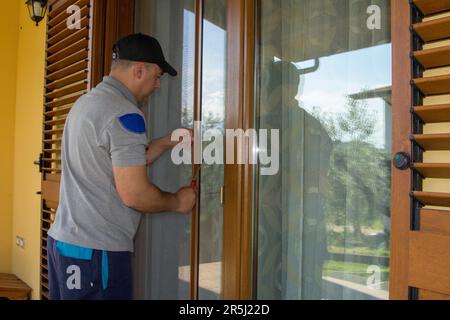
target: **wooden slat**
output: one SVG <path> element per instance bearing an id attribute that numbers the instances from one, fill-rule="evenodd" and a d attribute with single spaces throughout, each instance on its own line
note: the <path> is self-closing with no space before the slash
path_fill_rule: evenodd
<path id="1" fill-rule="evenodd" d="M 414 112 L 423 120 L 427 123 L 450 122 L 450 104 L 442 104 L 444 105 L 419 106 L 414 108 Z"/>
<path id="2" fill-rule="evenodd" d="M 83 80 L 87 80 L 88 73 L 86 69 L 81 71 L 73 74 L 59 80 L 53 82 L 45 86 L 47 90 L 51 90 L 60 89 L 66 86 Z"/>
<path id="3" fill-rule="evenodd" d="M 45 213 L 50 214 L 51 215 L 56 213 L 48 210 L 43 209 L 42 212 Z"/>
<path id="4" fill-rule="evenodd" d="M 63 133 L 63 128 L 60 128 L 58 129 L 44 130 L 43 133 L 47 135 L 59 134 Z"/>
<path id="5" fill-rule="evenodd" d="M 415 232 L 410 232 L 409 239 L 410 239 L 409 272 L 409 285 L 416 288 L 423 289 L 443 294 L 450 295 L 450 236 L 423 232 Z"/>
<path id="6" fill-rule="evenodd" d="M 414 169 L 421 173 L 425 178 L 433 178 L 450 179 L 450 164 L 426 163 L 415 163 L 414 165 Z"/>
<path id="7" fill-rule="evenodd" d="M 430 232 L 439 233 L 450 234 L 450 211 L 438 210 L 422 209 L 420 213 L 420 230 L 424 232 Z"/>
<path id="8" fill-rule="evenodd" d="M 45 223 L 52 224 L 52 221 L 51 220 L 42 218 L 41 221 Z"/>
<path id="9" fill-rule="evenodd" d="M 417 61 L 421 63 L 423 67 L 428 68 L 433 68 L 446 66 L 450 65 L 450 46 L 443 46 L 445 47 L 440 47 L 429 49 L 414 52 L 414 57 Z"/>
<path id="10" fill-rule="evenodd" d="M 42 295 L 44 299 L 49 300 L 50 300 L 49 294 L 47 290 L 42 290 L 41 288 L 41 295 Z"/>
<path id="11" fill-rule="evenodd" d="M 64 118 L 60 119 L 46 121 L 45 120 L 44 125 L 48 126 L 63 125 L 65 123 L 66 119 L 67 118 Z"/>
<path id="12" fill-rule="evenodd" d="M 88 28 L 83 28 L 73 33 L 69 36 L 61 41 L 53 45 L 48 47 L 47 51 L 52 54 L 57 52 L 66 48 L 72 44 L 81 40 L 87 37 L 89 33 L 89 32 Z"/>
<path id="13" fill-rule="evenodd" d="M 425 205 L 429 206 L 433 206 L 450 207 L 450 193 L 444 193 L 428 192 L 424 192 L 415 191 L 413 194 L 415 198 Z"/>
<path id="14" fill-rule="evenodd" d="M 49 286 L 48 283 L 44 282 L 46 281 L 41 281 L 41 283 L 42 287 L 43 287 L 48 290 L 49 290 Z"/>
<path id="15" fill-rule="evenodd" d="M 414 140 L 422 147 L 426 150 L 429 151 L 446 150 L 450 150 L 450 134 L 425 134 L 423 135 L 414 135 Z"/>
<path id="16" fill-rule="evenodd" d="M 88 48 L 89 43 L 87 38 L 84 38 L 72 44 L 66 48 L 62 50 L 58 51 L 54 54 L 49 55 L 47 58 L 47 63 L 50 64 L 54 63 L 67 57 L 83 49 Z"/>
<path id="17" fill-rule="evenodd" d="M 79 61 L 84 61 L 88 59 L 88 50 L 89 49 L 85 48 L 67 57 L 52 64 L 47 66 L 47 69 L 48 73 L 52 73 L 68 67 L 72 65 L 73 64 L 81 62 Z"/>
<path id="18" fill-rule="evenodd" d="M 43 140 L 43 143 L 46 144 L 57 144 L 61 143 L 62 139 L 61 141 L 61 138 L 57 138 L 59 139 L 47 139 Z"/>
<path id="19" fill-rule="evenodd" d="M 57 153 L 61 152 L 61 149 L 59 148 L 55 148 L 51 149 L 43 149 L 43 152 L 48 153 Z"/>
<path id="20" fill-rule="evenodd" d="M 58 116 L 65 115 L 69 113 L 72 107 L 73 106 L 67 106 L 69 107 L 65 107 L 51 111 L 47 112 L 44 113 L 45 116 Z"/>
<path id="21" fill-rule="evenodd" d="M 450 38 L 450 17 L 446 17 L 442 18 L 418 23 L 413 26 L 414 30 L 421 38 L 424 42 L 428 42 Z"/>
<path id="22" fill-rule="evenodd" d="M 43 168 L 43 170 L 42 168 L 43 172 L 54 173 L 61 173 L 62 171 L 62 169 L 58 168 Z"/>
<path id="23" fill-rule="evenodd" d="M 51 6 L 51 9 L 53 10 L 49 10 L 48 15 L 50 19 L 48 20 L 50 21 L 55 20 L 54 18 L 64 12 L 65 12 L 67 7 L 73 4 L 79 0 L 67 0 L 65 1 L 53 1 L 57 3 L 56 4 Z"/>
<path id="24" fill-rule="evenodd" d="M 71 65 L 67 67 L 52 73 L 46 76 L 47 81 L 54 81 L 59 79 L 76 72 L 83 70 L 87 70 L 88 66 L 88 60 L 86 59 L 81 61 L 80 61 Z"/>
<path id="25" fill-rule="evenodd" d="M 49 159 L 51 158 L 43 158 L 43 161 L 48 162 L 61 162 L 61 159 L 59 158 Z"/>
<path id="26" fill-rule="evenodd" d="M 439 13 L 445 11 L 450 10 L 450 0 L 414 0 L 414 3 L 419 10 L 425 15 L 429 15 Z"/>
<path id="27" fill-rule="evenodd" d="M 63 20 L 53 27 L 49 28 L 47 33 L 49 38 L 54 36 L 63 30 L 67 28 L 67 19 L 65 19 Z M 88 6 L 84 6 L 80 11 L 80 15 L 81 17 L 85 17 L 89 15 L 89 8 Z"/>
<path id="28" fill-rule="evenodd" d="M 445 75 L 441 76 L 429 77 L 424 78 L 414 79 L 413 83 L 425 96 L 432 95 L 446 94 L 450 93 L 450 75 Z"/>
<path id="29" fill-rule="evenodd" d="M 83 82 L 76 83 L 69 86 L 64 87 L 64 88 L 53 91 L 52 92 L 45 95 L 47 99 L 53 99 L 63 97 L 67 95 L 87 90 L 87 81 L 81 81 Z"/>
<path id="30" fill-rule="evenodd" d="M 69 37 L 73 35 L 74 33 L 78 32 L 79 29 L 72 29 L 64 28 L 63 30 L 54 36 L 48 39 L 47 42 L 48 46 L 52 46 Z M 89 22 L 89 18 L 85 16 L 80 21 L 80 26 L 81 28 L 85 28 L 88 26 Z"/>
<path id="31" fill-rule="evenodd" d="M 55 108 L 72 104 L 80 98 L 85 92 L 82 93 L 73 95 L 73 96 L 62 98 L 64 99 L 56 99 L 53 101 L 44 104 L 48 108 Z"/>
<path id="32" fill-rule="evenodd" d="M 61 7 L 62 11 L 56 12 L 49 12 L 48 17 L 49 15 L 50 19 L 48 19 L 47 25 L 50 27 L 49 28 L 53 27 L 57 25 L 62 21 L 67 19 L 69 16 L 68 12 L 67 14 L 67 9 L 70 5 L 74 4 L 81 8 L 89 4 L 91 0 L 67 0 L 65 4 Z"/>

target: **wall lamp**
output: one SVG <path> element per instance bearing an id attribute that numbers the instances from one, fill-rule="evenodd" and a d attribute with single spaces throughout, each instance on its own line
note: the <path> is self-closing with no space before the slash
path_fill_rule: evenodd
<path id="1" fill-rule="evenodd" d="M 36 22 L 36 26 L 38 26 L 38 24 L 45 16 L 47 8 L 47 4 L 48 0 L 28 0 L 26 3 L 29 13 L 31 19 Z"/>

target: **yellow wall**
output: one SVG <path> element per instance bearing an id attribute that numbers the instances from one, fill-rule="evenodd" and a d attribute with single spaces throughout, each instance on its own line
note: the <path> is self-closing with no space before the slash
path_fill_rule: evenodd
<path id="1" fill-rule="evenodd" d="M 40 174 L 33 162 L 37 160 L 41 151 L 43 96 L 43 86 L 45 62 L 45 21 L 41 22 L 37 28 L 30 18 L 24 1 L 19 1 L 20 7 L 19 34 L 17 64 L 15 137 L 13 207 L 13 238 L 17 235 L 25 238 L 25 245 L 24 250 L 14 245 L 12 249 L 12 271 L 33 288 L 33 299 L 39 298 L 39 282 L 40 242 L 39 238 L 40 218 L 40 198 L 36 193 L 40 188 Z"/>
<path id="2" fill-rule="evenodd" d="M 11 273 L 12 226 L 12 196 L 13 174 L 14 140 L 14 119 L 16 95 L 15 85 L 16 81 L 17 51 L 17 46 L 19 14 L 19 2 L 15 1 L 6 1 L 2 4 L 4 10 L 7 14 L 2 16 L 0 20 L 0 38 L 2 42 L 2 50 L 0 50 L 0 60 L 2 64 L 0 81 L 1 113 L 0 140 L 0 204 L 0 273 Z"/>

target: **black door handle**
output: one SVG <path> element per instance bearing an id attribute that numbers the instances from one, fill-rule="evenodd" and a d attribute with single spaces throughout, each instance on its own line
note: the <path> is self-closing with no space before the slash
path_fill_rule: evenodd
<path id="1" fill-rule="evenodd" d="M 394 167 L 400 170 L 406 170 L 410 168 L 411 166 L 411 159 L 408 153 L 404 152 L 399 152 L 394 156 L 393 161 Z"/>

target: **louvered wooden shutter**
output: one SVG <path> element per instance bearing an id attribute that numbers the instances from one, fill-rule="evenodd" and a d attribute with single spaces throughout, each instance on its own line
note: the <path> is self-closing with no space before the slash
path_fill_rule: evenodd
<path id="1" fill-rule="evenodd" d="M 59 198 L 59 192 L 61 172 L 61 141 L 66 117 L 75 101 L 94 87 L 102 80 L 103 75 L 108 73 L 111 60 L 111 50 L 114 42 L 120 37 L 133 32 L 134 20 L 134 0 L 50 0 L 48 6 L 47 22 L 46 71 L 45 78 L 43 126 L 43 152 L 41 156 L 42 180 L 41 239 L 41 299 L 49 299 L 47 255 L 47 232 L 54 220 Z M 79 28 L 69 29 L 67 23 L 73 12 L 69 9 L 74 4 L 79 10 Z"/>
<path id="2" fill-rule="evenodd" d="M 61 170 L 61 141 L 66 118 L 74 102 L 94 86 L 101 79 L 103 66 L 101 42 L 104 31 L 104 21 L 102 17 L 104 8 L 104 1 L 95 0 L 58 0 L 50 1 L 47 15 L 46 64 L 44 98 L 43 129 L 43 146 L 41 158 L 42 185 L 41 230 L 41 299 L 49 299 L 47 255 L 47 232 L 54 220 L 59 198 L 59 189 Z M 73 5 L 79 8 L 79 25 L 72 29 L 68 29 L 68 19 L 74 12 L 67 9 Z"/>
<path id="3" fill-rule="evenodd" d="M 410 299 L 450 299 L 450 210 L 450 191 L 431 192 L 426 189 L 427 184 L 423 182 L 427 179 L 450 179 L 450 163 L 429 163 L 426 152 L 450 150 L 450 133 L 428 134 L 426 128 L 427 124 L 450 122 L 450 100 L 446 95 L 450 94 L 450 75 L 445 67 L 450 66 L 450 47 L 446 40 L 450 40 L 450 0 L 413 0 L 411 4 L 412 19 L 411 32 L 412 45 L 411 52 L 411 60 L 413 73 L 411 81 L 412 89 L 412 132 L 411 136 L 413 169 L 412 174 L 411 213 L 411 224 L 408 238 L 399 239 L 395 241 L 407 241 L 407 251 L 403 256 L 408 261 L 397 261 L 395 268 L 397 273 L 401 264 L 401 272 L 405 275 Z M 391 281 L 397 280 L 394 276 Z"/>

